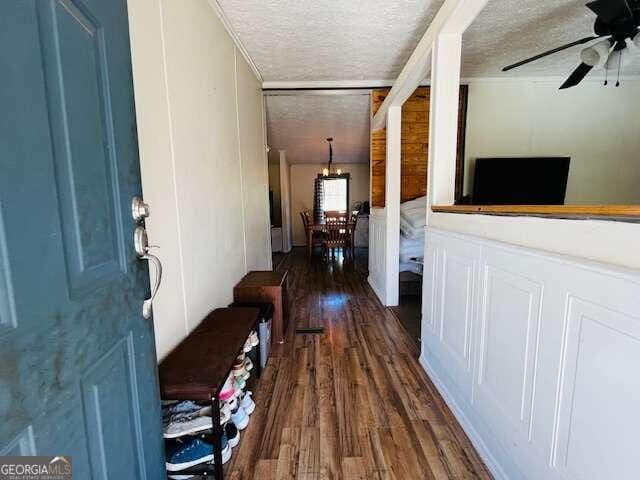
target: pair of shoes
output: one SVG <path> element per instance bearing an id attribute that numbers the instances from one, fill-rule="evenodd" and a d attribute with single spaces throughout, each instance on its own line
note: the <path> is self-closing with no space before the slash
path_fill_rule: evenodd
<path id="1" fill-rule="evenodd" d="M 241 394 L 240 401 L 240 405 L 245 411 L 249 416 L 253 413 L 255 409 L 255 403 L 252 398 L 252 391 L 248 391 Z"/>
<path id="2" fill-rule="evenodd" d="M 252 350 L 251 349 L 259 344 L 259 341 L 257 333 L 253 330 L 247 339 L 244 345 L 243 351 L 247 353 Z"/>
<path id="3" fill-rule="evenodd" d="M 241 377 L 235 377 L 234 384 L 234 389 L 237 391 L 236 396 L 240 395 L 241 391 L 246 387 L 246 380 Z"/>
<path id="4" fill-rule="evenodd" d="M 237 356 L 236 361 L 234 364 L 233 368 L 234 370 L 239 369 L 244 366 L 244 370 L 248 371 L 252 370 L 253 366 L 253 363 L 251 359 L 243 353 L 241 353 L 241 354 Z"/>
<path id="5" fill-rule="evenodd" d="M 167 454 L 166 469 L 171 472 L 177 472 L 204 463 L 213 461 L 214 457 L 214 448 L 212 443 L 202 438 L 193 438 L 186 442 L 176 442 Z M 225 435 L 222 435 L 221 444 L 222 464 L 226 463 L 231 457 L 231 448 Z"/>
<path id="6" fill-rule="evenodd" d="M 212 411 L 212 406 L 207 406 L 193 412 L 187 413 L 178 413 L 171 417 L 164 428 L 164 438 L 176 438 L 185 435 L 197 433 L 201 431 L 208 430 L 213 428 Z M 231 417 L 231 408 L 226 402 L 220 405 L 220 424 L 222 425 L 229 421 Z"/>
<path id="7" fill-rule="evenodd" d="M 247 372 L 251 371 L 253 367 L 253 363 L 251 359 L 249 357 L 245 357 L 244 362 L 244 367 Z"/>
<path id="8" fill-rule="evenodd" d="M 243 407 L 239 405 L 236 410 L 232 411 L 231 418 L 232 422 L 234 423 L 238 430 L 244 430 L 247 426 L 249 422 L 249 416 Z"/>
<path id="9" fill-rule="evenodd" d="M 234 377 L 231 373 L 227 378 L 220 392 L 219 396 L 219 400 L 226 401 L 236 397 L 237 395 L 237 390 L 234 385 Z"/>
<path id="10" fill-rule="evenodd" d="M 224 428 L 225 434 L 228 440 L 229 445 L 234 449 L 239 443 L 240 439 L 240 435 L 239 430 L 233 421 L 229 421 Z"/>
<path id="11" fill-rule="evenodd" d="M 244 360 L 243 362 L 236 363 L 233 367 L 232 371 L 232 375 L 237 378 L 240 378 L 246 381 L 249 378 L 250 374 L 246 369 Z"/>
<path id="12" fill-rule="evenodd" d="M 223 406 L 220 408 L 224 408 L 225 405 L 229 410 L 229 413 L 237 408 L 238 404 L 237 396 L 236 396 L 222 403 Z"/>
<path id="13" fill-rule="evenodd" d="M 163 401 L 163 418 L 169 418 L 175 415 L 184 414 L 189 414 L 202 408 L 204 406 L 190 400 L 185 401 L 175 402 L 170 402 Z"/>

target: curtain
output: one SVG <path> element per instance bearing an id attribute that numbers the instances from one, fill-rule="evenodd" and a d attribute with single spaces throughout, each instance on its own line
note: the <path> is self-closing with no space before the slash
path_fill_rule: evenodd
<path id="1" fill-rule="evenodd" d="M 324 209 L 323 207 L 324 199 L 323 178 L 319 177 L 315 179 L 314 192 L 314 223 L 318 224 L 324 222 Z"/>

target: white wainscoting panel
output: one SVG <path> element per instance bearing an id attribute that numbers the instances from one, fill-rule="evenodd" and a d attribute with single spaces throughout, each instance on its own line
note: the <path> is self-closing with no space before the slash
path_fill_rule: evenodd
<path id="1" fill-rule="evenodd" d="M 368 281 L 374 291 L 383 305 L 386 305 L 386 270 L 385 266 L 386 250 L 386 220 L 384 208 L 372 208 L 369 217 L 369 247 L 368 251 L 369 257 L 369 272 Z"/>
<path id="2" fill-rule="evenodd" d="M 638 453 L 640 422 L 640 272 L 570 258 L 431 228 L 426 229 L 421 362 L 429 374 L 496 478 L 560 480 L 632 479 L 640 478 L 640 457 Z"/>

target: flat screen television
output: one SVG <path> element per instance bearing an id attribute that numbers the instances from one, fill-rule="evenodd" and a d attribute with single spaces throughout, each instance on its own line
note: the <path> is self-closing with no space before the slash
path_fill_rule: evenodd
<path id="1" fill-rule="evenodd" d="M 564 205 L 568 177 L 570 157 L 513 157 L 511 158 L 477 158 L 475 168 L 472 203 L 479 205 Z"/>

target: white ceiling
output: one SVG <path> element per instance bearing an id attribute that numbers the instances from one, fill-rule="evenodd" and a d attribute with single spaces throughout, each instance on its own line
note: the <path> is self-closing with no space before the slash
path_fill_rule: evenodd
<path id="1" fill-rule="evenodd" d="M 267 118 L 267 134 L 271 160 L 278 157 L 277 150 L 285 148 L 287 159 L 292 163 L 326 163 L 328 159 L 328 150 L 327 137 L 334 137 L 334 163 L 367 163 L 369 159 L 369 132 L 370 118 L 369 95 L 288 95 L 286 96 L 266 96 Z"/>
<path id="2" fill-rule="evenodd" d="M 296 0 L 217 0 L 232 27 L 260 72 L 264 81 L 337 80 L 383 80 L 396 78 L 442 3 L 442 0 L 327 0 L 320 1 Z"/>

